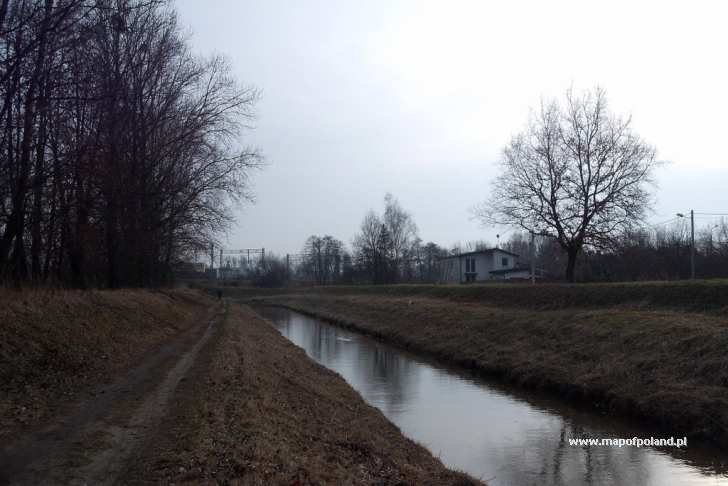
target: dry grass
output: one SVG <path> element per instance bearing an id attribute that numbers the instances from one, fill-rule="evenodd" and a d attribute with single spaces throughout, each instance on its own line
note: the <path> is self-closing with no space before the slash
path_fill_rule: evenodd
<path id="1" fill-rule="evenodd" d="M 192 291 L 176 291 L 155 292 L 136 290 L 102 291 L 22 291 L 0 290 L 0 418 L 0 439 L 32 428 L 49 420 L 61 405 L 124 370 L 146 353 L 195 322 L 196 315 L 211 302 L 209 298 Z"/>
<path id="2" fill-rule="evenodd" d="M 358 485 L 463 485 L 480 484 L 465 475 L 448 470 L 426 450 L 409 440 L 375 408 L 369 406 L 341 377 L 310 360 L 303 351 L 283 338 L 272 326 L 246 307 L 232 306 L 222 328 L 201 355 L 189 378 L 180 385 L 175 400 L 176 405 L 161 426 L 159 435 L 151 440 L 136 466 L 127 477 L 128 482 L 191 484 L 210 483 L 256 485 L 310 485 L 315 484 Z"/>
<path id="3" fill-rule="evenodd" d="M 620 308 L 582 309 L 577 308 L 545 311 L 495 307 L 475 303 L 455 302 L 442 299 L 392 298 L 380 296 L 304 296 L 267 297 L 261 300 L 318 316 L 441 360 L 479 370 L 484 373 L 498 375 L 526 386 L 553 389 L 569 399 L 587 400 L 608 411 L 632 414 L 669 427 L 670 435 L 706 438 L 728 445 L 728 319 L 723 315 Z"/>
<path id="4" fill-rule="evenodd" d="M 289 294 L 345 296 L 350 295 L 370 295 L 374 297 L 404 297 L 437 298 L 465 302 L 475 302 L 492 306 L 523 308 L 539 310 L 553 310 L 569 308 L 606 308 L 618 306 L 632 308 L 682 310 L 694 312 L 725 312 L 728 308 L 728 280 L 699 280 L 690 281 L 583 284 L 548 284 L 496 283 L 457 285 L 436 285 L 414 284 L 365 286 L 344 286 L 306 287 L 290 289 L 259 289 L 251 287 L 224 286 L 219 288 L 227 297 L 242 298 Z"/>

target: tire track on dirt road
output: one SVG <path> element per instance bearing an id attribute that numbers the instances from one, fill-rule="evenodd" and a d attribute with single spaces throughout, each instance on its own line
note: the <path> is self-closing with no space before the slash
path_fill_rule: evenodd
<path id="1" fill-rule="evenodd" d="M 134 453 L 152 433 L 167 411 L 176 389 L 194 364 L 199 352 L 217 331 L 228 310 L 226 304 L 209 311 L 207 317 L 184 333 L 163 346 L 124 375 L 116 379 L 112 384 L 97 390 L 94 396 L 76 404 L 60 420 L 3 448 L 0 452 L 0 484 L 112 484 L 120 477 Z"/>

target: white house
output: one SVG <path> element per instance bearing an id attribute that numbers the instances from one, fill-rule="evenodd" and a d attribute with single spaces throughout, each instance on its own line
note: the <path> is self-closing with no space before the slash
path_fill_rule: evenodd
<path id="1" fill-rule="evenodd" d="M 442 259 L 443 280 L 447 283 L 458 283 L 513 279 L 527 279 L 530 275 L 529 269 L 515 266 L 518 255 L 498 248 L 474 251 L 451 256 Z"/>

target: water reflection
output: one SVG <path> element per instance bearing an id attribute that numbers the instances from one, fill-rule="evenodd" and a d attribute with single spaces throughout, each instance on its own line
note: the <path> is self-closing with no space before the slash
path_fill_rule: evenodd
<path id="1" fill-rule="evenodd" d="M 365 337 L 284 309 L 260 307 L 259 312 L 269 319 L 284 336 L 303 348 L 312 358 L 340 374 L 371 404 L 377 407 L 408 436 L 426 446 L 446 464 L 487 480 L 491 485 L 566 484 L 611 485 L 728 484 L 728 474 L 720 452 L 692 446 L 685 450 L 624 447 L 573 447 L 567 439 L 582 436 L 601 438 L 666 436 L 622 421 L 614 421 L 593 413 L 568 407 L 551 397 L 528 394 L 469 376 L 458 370 L 446 369 Z"/>

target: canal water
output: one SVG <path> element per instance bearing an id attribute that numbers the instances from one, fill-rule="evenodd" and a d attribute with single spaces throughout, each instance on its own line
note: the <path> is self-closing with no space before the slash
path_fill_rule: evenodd
<path id="1" fill-rule="evenodd" d="M 495 485 L 728 485 L 728 460 L 722 452 L 688 443 L 688 448 L 585 447 L 570 446 L 567 439 L 575 437 L 605 438 L 666 437 L 669 433 L 647 429 L 638 424 L 606 417 L 595 412 L 572 407 L 549 395 L 530 393 L 478 378 L 464 370 L 445 367 L 361 335 L 286 309 L 261 306 L 255 310 L 271 321 L 281 334 L 300 347 L 314 360 L 338 373 L 370 404 L 378 408 L 409 437 L 425 446 L 449 467 L 461 470 Z M 683 437 L 677 429 L 672 435 Z"/>

